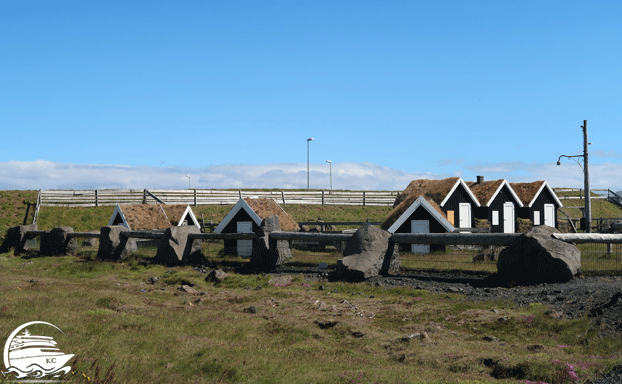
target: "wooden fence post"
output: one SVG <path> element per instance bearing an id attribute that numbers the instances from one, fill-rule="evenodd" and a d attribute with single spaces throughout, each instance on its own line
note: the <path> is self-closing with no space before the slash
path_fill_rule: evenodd
<path id="1" fill-rule="evenodd" d="M 366 206 L 366 193 L 367 192 L 363 191 L 363 206 Z"/>
<path id="2" fill-rule="evenodd" d="M 283 205 L 286 205 L 286 203 L 284 195 L 284 191 L 281 191 L 281 195 L 283 203 Z"/>
<path id="3" fill-rule="evenodd" d="M 99 190 L 95 189 L 95 207 L 98 207 L 98 191 Z"/>
<path id="4" fill-rule="evenodd" d="M 194 205 L 196 208 L 197 204 L 197 191 L 198 190 L 194 189 Z"/>
<path id="5" fill-rule="evenodd" d="M 322 206 L 326 205 L 325 204 L 325 192 L 326 191 L 322 190 Z"/>

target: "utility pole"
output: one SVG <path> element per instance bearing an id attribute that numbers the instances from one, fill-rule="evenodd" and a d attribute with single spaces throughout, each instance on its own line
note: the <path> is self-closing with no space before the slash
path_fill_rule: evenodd
<path id="1" fill-rule="evenodd" d="M 585 229 L 586 233 L 591 233 L 591 197 L 589 179 L 589 168 L 588 151 L 588 147 L 587 120 L 584 120 L 584 125 L 582 126 L 584 138 L 584 177 L 585 199 L 584 213 L 585 223 Z"/>

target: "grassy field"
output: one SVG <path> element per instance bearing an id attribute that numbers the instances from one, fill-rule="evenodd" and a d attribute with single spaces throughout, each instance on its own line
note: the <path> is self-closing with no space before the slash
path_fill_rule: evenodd
<path id="1" fill-rule="evenodd" d="M 575 375 L 583 380 L 622 362 L 622 339 L 597 336 L 599 330 L 590 328 L 587 318 L 575 320 L 555 320 L 545 314 L 546 308 L 538 304 L 521 308 L 506 302 L 471 303 L 458 294 L 438 294 L 408 288 L 384 289 L 365 284 L 310 282 L 295 274 L 290 282 L 270 283 L 271 275 L 240 275 L 232 272 L 221 284 L 209 283 L 189 266 L 172 268 L 142 262 L 149 254 L 138 255 L 122 263 L 96 261 L 92 251 L 84 250 L 80 255 L 71 257 L 17 257 L 11 254 L 0 254 L 0 333 L 4 339 L 21 324 L 37 320 L 52 323 L 64 332 L 55 338 L 63 352 L 75 354 L 67 380 L 76 383 L 396 383 L 512 383 L 545 382 L 551 384 L 572 383 Z M 193 295 L 177 290 L 181 284 L 192 285 L 200 294 Z M 150 285 L 147 279 L 151 276 L 159 277 L 159 282 Z M 4 375 L 0 382 L 9 382 L 11 377 Z"/>

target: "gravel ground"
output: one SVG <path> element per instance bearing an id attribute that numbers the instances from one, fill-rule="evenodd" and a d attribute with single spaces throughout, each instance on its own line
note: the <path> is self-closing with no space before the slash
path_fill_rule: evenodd
<path id="1" fill-rule="evenodd" d="M 590 317 L 592 325 L 601 329 L 602 334 L 622 337 L 622 276 L 578 276 L 566 283 L 541 284 L 529 286 L 503 287 L 494 279 L 495 275 L 487 273 L 447 272 L 429 272 L 412 272 L 390 277 L 377 277 L 370 280 L 370 284 L 387 288 L 407 286 L 439 293 L 461 293 L 469 300 L 504 300 L 513 301 L 521 306 L 533 303 L 543 303 L 551 309 L 550 315 L 573 319 L 586 315 Z M 280 267 L 276 274 L 301 273 L 309 280 L 328 280 L 330 271 L 304 268 Z M 622 384 L 622 365 L 601 378 L 587 384 Z"/>

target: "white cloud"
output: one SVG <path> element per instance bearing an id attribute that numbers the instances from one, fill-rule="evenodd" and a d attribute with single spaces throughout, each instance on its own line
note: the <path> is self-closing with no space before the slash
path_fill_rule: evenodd
<path id="1" fill-rule="evenodd" d="M 66 164 L 40 160 L 28 162 L 11 161 L 0 163 L 0 189 L 62 189 L 113 188 L 187 188 L 189 175 L 192 188 L 307 188 L 307 164 L 292 163 L 257 165 L 242 164 L 213 166 L 208 168 L 194 169 L 174 167 L 165 168 L 149 167 L 134 167 L 123 165 L 98 165 Z M 425 173 L 409 173 L 369 163 L 332 163 L 333 188 L 338 189 L 369 190 L 403 190 L 411 180 L 419 178 L 438 178 L 447 176 Z M 328 164 L 310 165 L 310 188 L 328 189 L 330 184 Z"/>
<path id="2" fill-rule="evenodd" d="M 205 189 L 230 188 L 307 188 L 307 164 L 291 163 L 256 165 L 245 164 L 223 165 L 197 169 L 174 167 L 136 167 L 124 165 L 105 165 L 65 164 L 39 160 L 29 162 L 11 161 L 0 163 L 0 189 L 50 189 L 157 188 L 180 189 L 189 187 L 187 175 L 191 176 L 191 187 Z M 344 163 L 332 163 L 333 188 L 357 190 L 402 190 L 413 180 L 423 178 L 434 179 L 452 176 L 460 176 L 466 179 L 475 179 L 474 175 L 484 175 L 487 180 L 504 178 L 512 182 L 526 182 L 545 179 L 554 187 L 583 188 L 583 172 L 577 164 L 570 162 L 561 165 L 517 162 L 478 165 L 455 169 L 452 174 L 436 174 L 429 172 L 406 172 L 370 163 Z M 622 190 L 622 164 L 590 164 L 591 188 L 610 189 L 616 191 Z M 314 189 L 328 189 L 330 184 L 328 164 L 311 164 L 310 169 L 310 187 Z M 463 171 L 469 171 L 465 176 Z"/>

